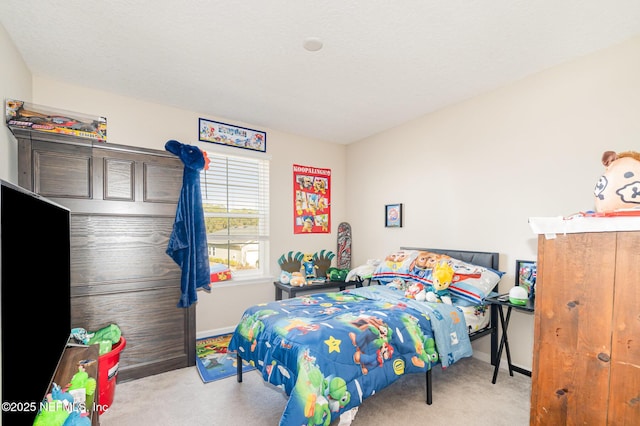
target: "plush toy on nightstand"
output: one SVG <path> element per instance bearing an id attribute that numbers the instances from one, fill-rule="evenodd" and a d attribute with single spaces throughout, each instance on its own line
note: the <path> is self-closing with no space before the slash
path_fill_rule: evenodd
<path id="1" fill-rule="evenodd" d="M 318 268 L 314 261 L 314 255 L 310 253 L 303 254 L 301 265 L 301 273 L 308 279 L 317 278 L 317 273 L 316 271 Z"/>
<path id="2" fill-rule="evenodd" d="M 602 162 L 606 169 L 604 173 L 599 179 L 594 190 L 595 200 L 595 209 L 597 213 L 610 212 L 621 209 L 635 209 L 640 208 L 640 152 L 628 151 L 620 153 L 616 153 L 612 151 L 606 151 L 602 157 Z"/>

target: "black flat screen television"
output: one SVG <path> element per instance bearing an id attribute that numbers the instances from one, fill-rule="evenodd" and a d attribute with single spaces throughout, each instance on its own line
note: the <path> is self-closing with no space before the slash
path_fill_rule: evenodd
<path id="1" fill-rule="evenodd" d="M 49 390 L 49 386 L 69 338 L 71 329 L 70 286 L 70 210 L 45 198 L 10 183 L 1 180 L 0 203 L 0 271 L 1 326 L 2 388 L 2 423 L 9 425 L 32 424 L 42 401 Z"/>

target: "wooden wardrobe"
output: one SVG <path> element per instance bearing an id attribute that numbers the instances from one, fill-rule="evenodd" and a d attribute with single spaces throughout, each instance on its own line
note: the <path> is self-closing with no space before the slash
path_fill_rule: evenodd
<path id="1" fill-rule="evenodd" d="M 640 231 L 559 234 L 550 240 L 540 234 L 538 242 L 538 264 L 536 289 L 535 326 L 530 425 L 640 425 Z"/>
<path id="2" fill-rule="evenodd" d="M 195 305 L 187 309 L 176 306 L 180 298 L 180 268 L 165 252 L 172 229 L 182 180 L 183 163 L 170 152 L 100 142 L 71 136 L 45 133 L 14 128 L 13 132 L 18 141 L 19 185 L 44 196 L 71 210 L 71 285 L 72 327 L 81 327 L 93 331 L 113 323 L 120 327 L 127 343 L 120 355 L 118 381 L 127 381 L 195 364 Z M 40 285 L 47 285 L 47 281 L 56 279 L 37 269 L 37 257 L 55 255 L 55 242 L 43 241 L 34 257 L 33 273 L 39 276 Z"/>

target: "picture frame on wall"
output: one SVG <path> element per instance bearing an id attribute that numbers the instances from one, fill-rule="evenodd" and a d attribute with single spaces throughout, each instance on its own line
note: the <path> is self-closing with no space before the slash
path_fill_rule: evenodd
<path id="1" fill-rule="evenodd" d="M 516 260 L 516 281 L 515 285 L 520 286 L 526 289 L 530 300 L 534 300 L 535 296 L 535 287 L 537 275 L 537 262 L 530 260 Z"/>
<path id="2" fill-rule="evenodd" d="M 385 227 L 402 227 L 403 211 L 402 213 L 403 204 L 399 203 L 395 204 L 391 204 L 385 205 Z"/>
<path id="3" fill-rule="evenodd" d="M 261 152 L 266 152 L 266 142 L 267 136 L 265 132 L 201 118 L 199 120 L 199 141 L 212 143 L 251 150 Z"/>

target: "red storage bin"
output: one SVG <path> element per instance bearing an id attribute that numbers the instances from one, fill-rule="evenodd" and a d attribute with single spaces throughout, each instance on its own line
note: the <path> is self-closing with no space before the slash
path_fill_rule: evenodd
<path id="1" fill-rule="evenodd" d="M 121 336 L 119 341 L 113 345 L 111 352 L 99 356 L 98 366 L 99 372 L 98 378 L 99 386 L 99 397 L 98 401 L 99 405 L 98 409 L 99 414 L 103 414 L 111 405 L 114 399 L 116 382 L 119 365 L 120 352 L 125 348 L 126 344 L 125 337 Z"/>

